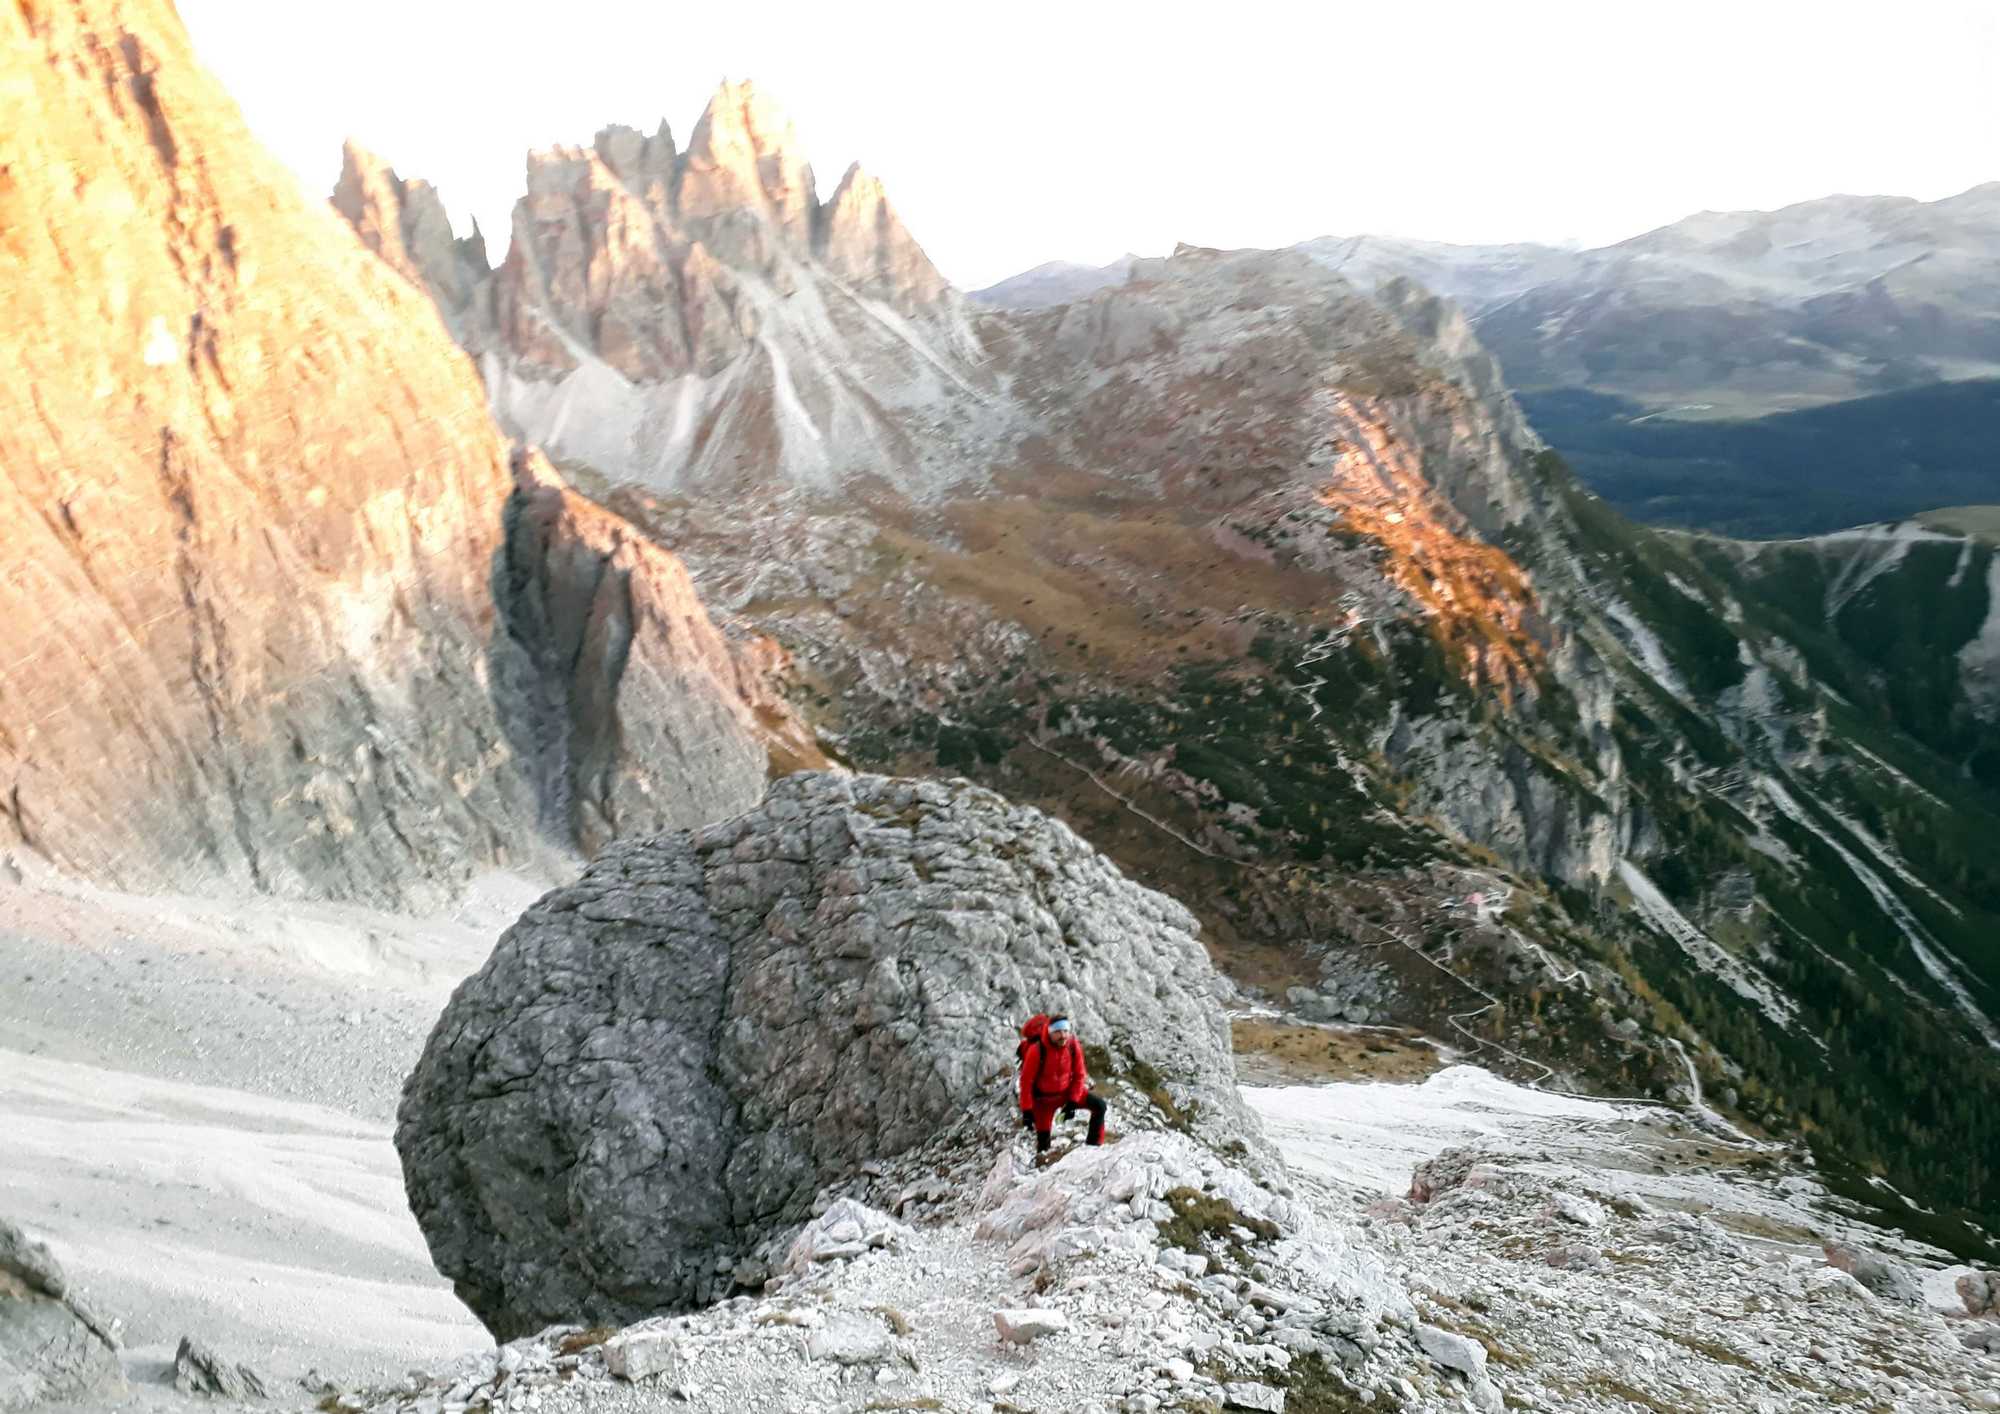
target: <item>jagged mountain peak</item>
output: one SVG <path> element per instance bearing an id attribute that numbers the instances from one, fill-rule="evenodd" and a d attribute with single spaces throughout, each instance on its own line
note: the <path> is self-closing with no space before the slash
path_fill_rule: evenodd
<path id="1" fill-rule="evenodd" d="M 820 214 L 818 252 L 831 270 L 860 289 L 879 296 L 905 311 L 940 300 L 951 288 L 904 225 L 887 196 L 881 180 L 854 161 Z"/>
<path id="2" fill-rule="evenodd" d="M 350 137 L 343 145 L 341 174 L 332 194 L 332 205 L 353 226 L 365 245 L 417 286 L 433 293 L 448 324 L 471 296 L 474 286 L 489 273 L 483 239 L 475 227 L 472 237 L 457 239 L 439 193 L 426 180 L 401 178 L 388 161 Z"/>
<path id="3" fill-rule="evenodd" d="M 906 484 L 969 474 L 964 456 L 912 435 L 907 414 L 968 429 L 1013 415 L 1011 406 L 981 407 L 980 345 L 960 299 L 901 221 L 878 179 L 855 164 L 823 207 L 793 123 L 749 82 L 723 83 L 680 151 L 664 122 L 650 136 L 625 125 L 605 126 L 587 147 L 559 145 L 529 153 L 506 261 L 461 302 L 458 288 L 441 283 L 433 291 L 464 346 L 480 358 L 496 412 L 515 434 L 616 479 L 658 488 L 727 482 L 833 486 L 858 473 Z M 337 203 L 369 243 L 405 270 L 418 265 L 373 231 L 395 224 L 352 200 Z M 381 180 L 384 207 L 402 202 L 405 186 Z"/>
<path id="4" fill-rule="evenodd" d="M 808 248 L 817 210 L 816 182 L 794 126 L 771 99 L 748 81 L 723 81 L 695 126 L 680 170 L 677 207 L 689 223 L 738 220 L 744 212 L 763 217 L 781 233 L 784 244 L 800 252 Z"/>
<path id="5" fill-rule="evenodd" d="M 609 168 L 627 182 L 642 186 L 653 181 L 671 184 L 677 163 L 677 153 L 669 125 L 663 117 L 654 133 L 648 135 L 635 128 L 618 124 L 608 125 L 596 134 L 592 146 Z"/>

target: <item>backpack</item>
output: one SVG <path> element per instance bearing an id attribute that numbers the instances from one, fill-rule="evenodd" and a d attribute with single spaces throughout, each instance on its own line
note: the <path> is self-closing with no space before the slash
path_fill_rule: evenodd
<path id="1" fill-rule="evenodd" d="M 1047 1026 L 1050 1019 L 1047 1014 L 1035 1014 L 1020 1029 L 1023 1038 L 1017 1046 L 1017 1065 L 1024 1063 L 1030 1046 L 1043 1047 L 1046 1039 Z"/>
<path id="2" fill-rule="evenodd" d="M 1035 1091 L 1039 1095 L 1060 1093 L 1060 1086 L 1056 1091 L 1043 1088 L 1040 1077 L 1044 1074 L 1049 1054 L 1047 1028 L 1050 1019 L 1047 1014 L 1035 1014 L 1021 1028 L 1022 1039 L 1017 1046 L 1017 1067 L 1024 1064 L 1030 1048 L 1038 1048 L 1040 1053 Z"/>

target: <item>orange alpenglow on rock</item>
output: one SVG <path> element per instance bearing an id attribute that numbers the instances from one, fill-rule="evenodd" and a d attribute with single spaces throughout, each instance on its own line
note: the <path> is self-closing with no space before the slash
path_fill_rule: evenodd
<path id="1" fill-rule="evenodd" d="M 448 263 L 435 195 L 349 153 L 342 198 L 368 245 L 257 146 L 232 102 L 200 67 L 167 0 L 83 0 L 0 9 L 0 125 L 9 146 L 0 184 L 0 239 L 10 271 L 0 290 L 0 511 L 9 526 L 0 602 L 0 850 L 128 887 L 240 887 L 408 904 L 434 898 L 475 868 L 537 856 L 536 820 L 580 793 L 622 801 L 636 792 L 570 780 L 560 742 L 537 741 L 525 726 L 617 711 L 621 660 L 588 686 L 564 677 L 516 636 L 518 602 L 495 590 L 513 478 L 479 378 L 416 281 L 434 289 Z M 760 794 L 768 761 L 758 709 L 740 697 L 735 659 L 639 646 L 635 658 L 674 665 L 673 684 L 697 704 L 662 730 L 684 731 L 685 762 L 658 777 L 643 823 L 688 823 L 743 809 Z M 664 574 L 650 613 L 659 632 L 707 620 L 682 577 Z M 550 845 L 573 848 L 575 811 L 563 806 Z M 644 556 L 622 586 L 658 571 L 657 556 Z M 645 770 L 619 757 L 605 771 Z"/>

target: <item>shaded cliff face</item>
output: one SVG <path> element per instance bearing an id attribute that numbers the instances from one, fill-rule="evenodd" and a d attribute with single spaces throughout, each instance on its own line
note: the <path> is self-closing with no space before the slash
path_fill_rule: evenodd
<path id="1" fill-rule="evenodd" d="M 445 231 L 405 186 L 373 191 L 356 163 L 342 189 L 357 214 L 374 213 L 378 259 L 255 145 L 228 99 L 199 67 L 166 3 L 10 6 L 0 18 L 0 121 L 10 138 L 0 177 L 0 233 L 10 273 L 0 286 L 0 503 L 10 527 L 0 594 L 0 838 L 63 869 L 133 888 L 243 886 L 398 903 L 422 902 L 483 864 L 531 864 L 575 839 L 537 836 L 537 762 L 524 760 L 494 699 L 490 658 L 509 641 L 492 593 L 513 479 L 477 375 L 412 277 L 438 279 Z M 758 730 L 750 708 L 731 701 L 691 724 L 741 766 L 685 787 L 676 761 L 645 767 L 669 818 L 742 808 L 759 794 Z M 738 670 L 704 643 L 682 664 L 677 640 L 705 619 L 677 568 L 638 567 L 658 640 L 684 671 L 648 682 L 644 694 L 736 693 Z M 598 741 L 585 774 L 617 774 Z"/>
<path id="2" fill-rule="evenodd" d="M 543 830 L 552 839 L 575 840 L 587 856 L 618 837 L 695 827 L 738 812 L 761 795 L 767 773 L 825 764 L 816 744 L 771 685 L 784 665 L 782 651 L 758 636 L 726 639 L 710 620 L 680 562 L 619 518 L 572 491 L 537 452 L 515 456 L 516 489 L 505 507 L 506 543 L 493 575 L 505 633 L 494 646 L 495 694 L 517 753 L 533 768 Z"/>

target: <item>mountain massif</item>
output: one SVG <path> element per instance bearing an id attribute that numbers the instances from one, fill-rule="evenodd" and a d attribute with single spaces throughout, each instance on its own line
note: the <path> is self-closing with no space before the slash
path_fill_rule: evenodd
<path id="1" fill-rule="evenodd" d="M 607 129 L 590 148 L 533 155 L 509 257 L 458 313 L 504 426 L 546 444 L 575 480 L 686 558 L 704 595 L 787 646 L 815 721 L 856 765 L 967 774 L 1064 817 L 1132 873 L 1191 907 L 1224 968 L 1302 1007 L 1411 1020 L 1523 1066 L 1656 1093 L 1702 1089 L 1771 1127 L 1812 1131 L 1828 1155 L 1964 1212 L 1995 1212 L 1990 1052 L 1999 1043 L 2000 961 L 1990 948 L 2000 883 L 1978 841 L 2000 805 L 1982 743 L 1992 722 L 1988 548 L 1946 536 L 1864 535 L 1856 558 L 1761 554 L 1639 530 L 1583 491 L 1527 424 L 1465 316 L 1407 279 L 1353 284 L 1319 252 L 1179 251 L 1070 301 L 981 315 L 947 290 L 878 197 L 873 258 L 840 256 L 843 195 L 815 206 L 790 126 L 738 84 L 716 94 L 689 144 Z M 1963 610 L 1921 644 L 1861 627 L 1895 586 L 1944 558 Z M 631 350 L 682 348 L 708 288 L 733 291 L 736 333 L 703 364 Z M 372 229 L 422 230 L 425 216 L 384 209 Z M 381 172 L 375 190 L 428 192 Z"/>
<path id="2" fill-rule="evenodd" d="M 716 631 L 677 564 L 598 509 L 573 507 L 495 431 L 478 378 L 422 290 L 359 245 L 335 214 L 305 201 L 194 59 L 167 5 L 16 6 L 0 22 L 8 82 L 0 106 L 11 143 L 0 201 L 6 251 L 0 485 L 14 529 L 0 595 L 5 618 L 0 838 L 22 858 L 119 885 L 416 901 L 446 897 L 481 864 L 540 866 L 612 828 L 693 824 L 755 801 L 786 714 L 755 682 L 771 662 Z M 402 258 L 430 258 L 443 230 L 417 222 Z"/>

